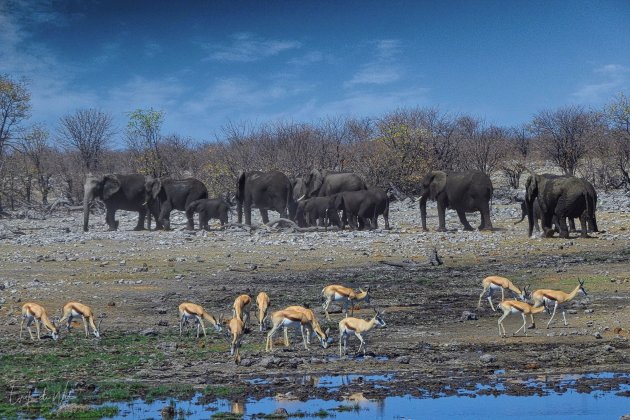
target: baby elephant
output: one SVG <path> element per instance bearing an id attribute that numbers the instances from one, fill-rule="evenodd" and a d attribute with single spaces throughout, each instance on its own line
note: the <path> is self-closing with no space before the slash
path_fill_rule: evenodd
<path id="1" fill-rule="evenodd" d="M 186 209 L 186 213 L 189 214 L 199 213 L 199 224 L 201 229 L 209 230 L 208 221 L 213 218 L 220 220 L 222 226 L 228 223 L 228 212 L 230 212 L 230 205 L 221 198 L 216 198 L 214 199 L 202 199 L 191 202 Z"/>

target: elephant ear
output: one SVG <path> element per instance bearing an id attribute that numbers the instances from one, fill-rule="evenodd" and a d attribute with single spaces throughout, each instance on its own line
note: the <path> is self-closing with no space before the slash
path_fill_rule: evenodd
<path id="1" fill-rule="evenodd" d="M 533 201 L 535 192 L 538 188 L 538 176 L 536 175 L 530 175 L 527 179 L 525 185 L 525 189 L 526 193 L 525 200 L 530 202 Z"/>
<path id="2" fill-rule="evenodd" d="M 108 199 L 114 194 L 119 191 L 121 186 L 120 181 L 116 176 L 112 175 L 108 175 L 103 178 L 103 194 L 102 196 L 104 200 Z"/>
<path id="3" fill-rule="evenodd" d="M 162 182 L 160 178 L 155 178 L 151 183 L 150 193 L 153 199 L 156 199 L 160 193 L 160 192 L 162 188 Z"/>
<path id="4" fill-rule="evenodd" d="M 313 169 L 309 174 L 306 184 L 307 186 L 307 191 L 308 195 L 312 195 L 320 189 L 323 183 L 323 179 L 324 177 L 321 171 L 317 169 Z"/>
<path id="5" fill-rule="evenodd" d="M 447 178 L 447 174 L 442 171 L 435 171 L 432 175 L 432 180 L 430 184 L 429 191 L 431 200 L 435 200 L 439 194 L 445 190 L 446 186 Z"/>

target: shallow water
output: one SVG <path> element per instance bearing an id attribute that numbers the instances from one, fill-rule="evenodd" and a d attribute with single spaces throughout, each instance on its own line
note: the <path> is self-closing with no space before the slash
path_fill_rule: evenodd
<path id="1" fill-rule="evenodd" d="M 622 415 L 630 413 L 630 398 L 616 394 L 622 391 L 630 391 L 630 375 L 606 373 L 594 375 L 568 375 L 555 378 L 567 386 L 583 378 L 598 379 L 620 378 L 628 379 L 615 391 L 595 391 L 588 394 L 571 389 L 561 394 L 550 392 L 544 396 L 478 395 L 468 390 L 461 390 L 460 395 L 423 398 L 404 396 L 394 396 L 376 400 L 366 400 L 360 392 L 346 397 L 345 401 L 315 399 L 307 401 L 300 401 L 278 398 L 265 398 L 258 400 L 234 401 L 221 400 L 208 404 L 199 404 L 200 394 L 190 401 L 160 400 L 149 403 L 139 400 L 128 403 L 116 403 L 120 410 L 118 418 L 160 418 L 160 410 L 171 403 L 183 418 L 210 418 L 214 413 L 224 412 L 242 414 L 247 418 L 256 414 L 269 414 L 282 407 L 290 414 L 300 412 L 310 414 L 303 418 L 315 418 L 314 414 L 318 413 L 317 418 L 322 418 L 321 410 L 325 410 L 336 419 L 356 419 L 363 418 L 386 419 L 457 418 L 468 419 L 545 417 L 552 419 L 582 418 L 589 419 L 617 419 Z M 385 383 L 393 379 L 393 375 L 360 376 L 356 375 L 321 377 L 313 386 L 326 388 L 333 392 L 342 385 L 358 380 Z M 478 384 L 477 389 L 489 389 L 504 390 L 504 385 L 500 381 L 494 385 Z M 539 381 L 532 380 L 525 383 L 532 386 L 541 385 Z"/>

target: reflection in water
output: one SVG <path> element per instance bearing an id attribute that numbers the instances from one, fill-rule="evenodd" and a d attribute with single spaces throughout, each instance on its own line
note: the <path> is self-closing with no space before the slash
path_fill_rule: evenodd
<path id="1" fill-rule="evenodd" d="M 230 412 L 233 414 L 244 415 L 246 411 L 245 404 L 243 401 L 230 401 Z"/>
<path id="2" fill-rule="evenodd" d="M 544 416 L 546 420 L 572 418 L 604 419 L 617 418 L 628 413 L 628 398 L 623 396 L 630 391 L 630 379 L 628 374 L 598 374 L 594 375 L 548 376 L 541 381 L 531 380 L 525 384 L 531 386 L 552 382 L 562 384 L 587 379 L 613 380 L 610 388 L 604 386 L 588 394 L 572 389 L 562 393 L 555 393 L 552 389 L 546 388 L 549 392 L 544 395 L 529 395 L 525 396 L 476 394 L 469 389 L 456 389 L 458 395 L 443 396 L 438 398 L 422 398 L 407 396 L 387 397 L 388 389 L 377 389 L 383 394 L 377 399 L 372 399 L 373 393 L 354 392 L 343 396 L 344 390 L 334 390 L 345 384 L 360 381 L 368 382 L 380 376 L 349 375 L 334 377 L 323 377 L 309 376 L 299 377 L 304 383 L 329 390 L 331 395 L 343 397 L 343 401 L 314 399 L 306 401 L 291 399 L 291 393 L 279 397 L 236 401 L 221 400 L 208 404 L 201 403 L 202 395 L 198 395 L 191 401 L 159 400 L 149 403 L 139 400 L 128 403 L 114 403 L 119 409 L 118 418 L 159 418 L 161 409 L 166 404 L 174 404 L 176 410 L 186 413 L 187 418 L 208 418 L 210 414 L 229 413 L 240 415 L 270 414 L 283 407 L 289 414 L 300 413 L 300 417 L 319 418 L 323 409 L 337 420 L 352 419 L 430 418 L 454 417 L 464 419 L 487 419 L 489 411 L 495 417 L 523 417 L 525 412 L 530 417 Z M 516 382 L 511 379 L 494 383 L 476 384 L 476 390 L 505 388 L 507 384 Z"/>

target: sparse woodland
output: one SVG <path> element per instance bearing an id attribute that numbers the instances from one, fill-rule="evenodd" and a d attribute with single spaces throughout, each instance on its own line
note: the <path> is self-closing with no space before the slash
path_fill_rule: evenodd
<path id="1" fill-rule="evenodd" d="M 437 107 L 429 108 L 395 109 L 385 115 L 360 118 L 334 116 L 311 122 L 273 121 L 257 125 L 246 122 L 231 122 L 205 139 L 186 138 L 176 133 L 163 133 L 162 126 L 168 116 L 155 109 L 139 109 L 129 113 L 127 127 L 114 127 L 112 116 L 98 109 L 79 109 L 62 117 L 55 126 L 44 126 L 30 119 L 30 93 L 28 84 L 9 75 L 0 75 L 0 212 L 29 208 L 49 209 L 60 203 L 73 206 L 81 204 L 86 174 L 138 172 L 155 176 L 196 177 L 206 184 L 211 196 L 234 190 L 236 176 L 242 170 L 281 170 L 291 177 L 307 173 L 312 167 L 356 172 L 370 185 L 386 187 L 392 184 L 407 194 L 416 194 L 419 180 L 428 169 L 476 169 L 490 175 L 500 174 L 512 188 L 518 188 L 521 175 L 544 161 L 553 163 L 561 172 L 586 178 L 599 189 L 630 188 L 630 99 L 621 92 L 601 109 L 587 109 L 578 105 L 540 111 L 531 117 L 529 123 L 516 127 L 499 127 L 477 115 L 459 115 Z"/>

